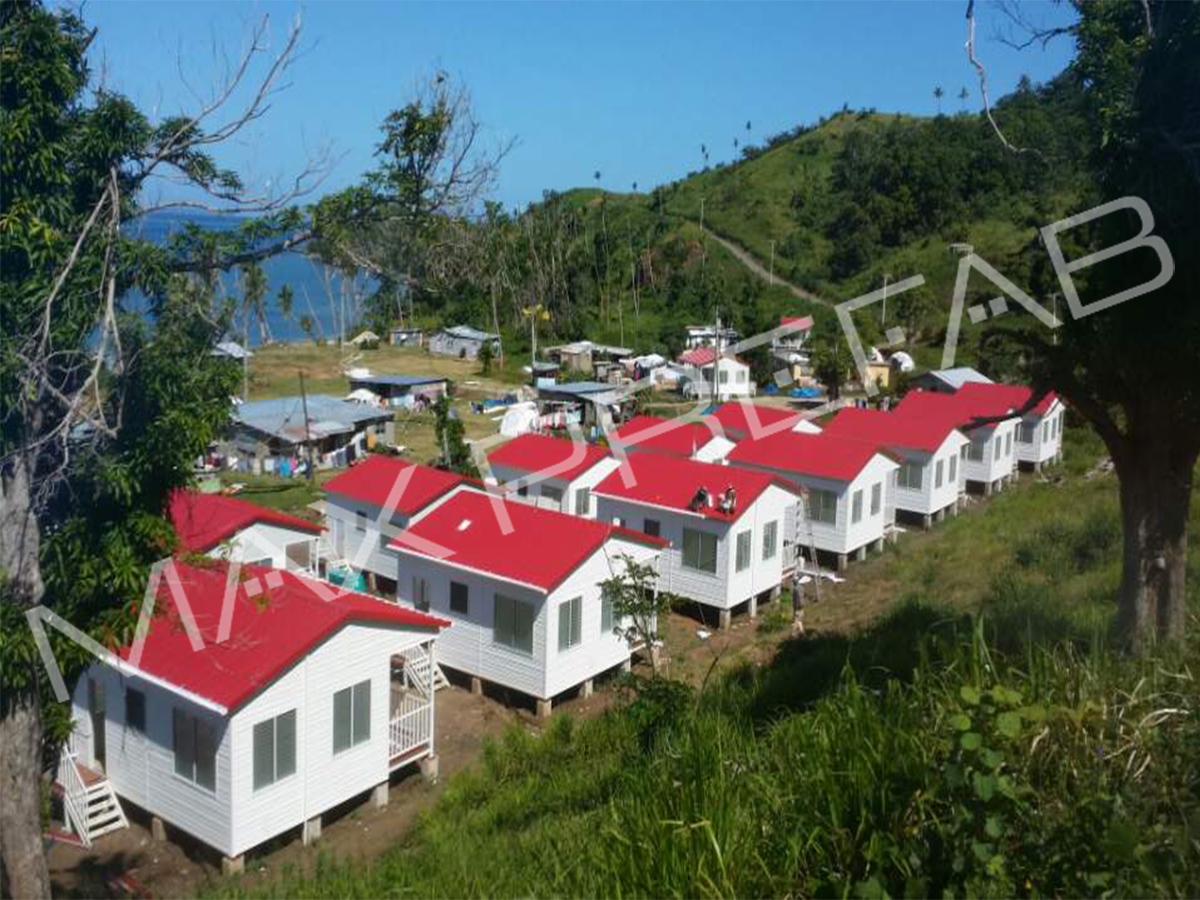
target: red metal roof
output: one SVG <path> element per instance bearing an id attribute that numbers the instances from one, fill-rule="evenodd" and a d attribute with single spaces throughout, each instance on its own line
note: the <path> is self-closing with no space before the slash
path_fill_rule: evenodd
<path id="1" fill-rule="evenodd" d="M 966 383 L 954 395 L 974 409 L 979 410 L 976 415 L 999 415 L 1010 410 L 1018 410 L 1031 399 L 1032 391 L 1028 386 L 1001 384 Z M 1044 416 L 1058 397 L 1051 390 L 1028 413 L 1038 416 Z"/>
<path id="2" fill-rule="evenodd" d="M 825 426 L 824 433 L 832 436 L 865 441 L 875 446 L 908 448 L 934 453 L 955 429 L 954 423 L 941 416 L 928 417 L 896 411 L 887 412 L 849 407 L 843 409 Z"/>
<path id="3" fill-rule="evenodd" d="M 708 444 L 715 436 L 710 428 L 698 422 L 683 423 L 660 417 L 645 415 L 637 415 L 617 429 L 616 434 L 624 444 L 633 446 L 641 450 L 647 450 L 684 457 L 689 457 L 698 449 Z M 666 429 L 661 433 L 650 434 L 651 430 Z"/>
<path id="4" fill-rule="evenodd" d="M 964 397 L 961 390 L 951 395 L 932 391 L 914 390 L 906 394 L 894 411 L 906 417 L 919 418 L 929 421 L 941 421 L 959 428 L 965 432 L 973 431 L 972 424 L 975 419 L 992 415 L 1002 415 L 1013 407 L 973 401 L 969 395 Z"/>
<path id="5" fill-rule="evenodd" d="M 826 433 L 814 434 L 785 431 L 756 440 L 743 440 L 727 457 L 728 463 L 755 465 L 786 472 L 845 481 L 852 481 L 878 452 L 876 445 L 862 441 L 838 437 Z"/>
<path id="6" fill-rule="evenodd" d="M 531 433 L 527 433 L 510 440 L 489 456 L 489 462 L 493 465 L 499 465 L 527 472 L 539 472 L 562 465 L 577 454 L 582 455 L 578 462 L 562 471 L 558 471 L 551 477 L 568 481 L 576 478 L 610 455 L 608 450 L 599 446 L 585 443 L 577 445 L 574 441 Z"/>
<path id="7" fill-rule="evenodd" d="M 357 593 L 335 594 L 339 589 L 296 574 L 257 565 L 242 566 L 241 581 L 235 590 L 227 640 L 217 643 L 229 564 L 221 561 L 202 568 L 177 562 L 172 565 L 192 620 L 204 644 L 200 650 L 193 650 L 182 608 L 172 595 L 172 566 L 164 570 L 150 627 L 137 666 L 140 671 L 217 704 L 232 713 L 318 645 L 349 623 L 359 623 L 432 629 L 446 627 L 450 622 Z M 129 660 L 130 645 L 118 651 L 122 659 Z"/>
<path id="8" fill-rule="evenodd" d="M 230 496 L 187 490 L 177 490 L 171 494 L 167 511 L 179 537 L 182 550 L 194 553 L 205 552 L 255 523 L 271 524 L 318 534 L 325 529 L 319 523 L 289 515 Z"/>
<path id="9" fill-rule="evenodd" d="M 793 492 L 797 489 L 791 482 L 767 474 L 726 466 L 675 458 L 662 454 L 634 454 L 629 456 L 628 461 L 593 488 L 595 494 L 681 511 L 693 511 L 705 517 L 721 521 L 735 521 L 773 483 Z M 737 503 L 732 514 L 723 513 L 716 505 L 719 496 L 731 486 L 736 491 Z M 691 505 L 700 487 L 706 488 L 713 504 L 697 510 L 691 510 Z M 635 483 L 627 487 L 623 478 L 626 472 L 632 474 Z"/>
<path id="10" fill-rule="evenodd" d="M 405 515 L 412 515 L 458 486 L 468 482 L 463 476 L 386 456 L 375 454 L 349 470 L 325 483 L 324 490 L 328 493 L 336 493 L 358 501 L 384 508 L 393 488 L 399 481 L 402 485 L 394 510 Z"/>
<path id="11" fill-rule="evenodd" d="M 803 328 L 799 330 L 805 330 L 810 329 L 813 325 L 813 320 L 811 316 L 804 316 L 800 317 L 790 316 L 781 316 L 781 325 L 789 325 L 797 323 L 803 323 Z"/>
<path id="12" fill-rule="evenodd" d="M 469 491 L 460 493 L 425 516 L 390 542 L 389 546 L 402 552 L 421 555 L 537 588 L 549 593 L 610 538 L 631 540 L 657 547 L 666 546 L 662 540 L 588 519 L 541 508 L 529 504 L 504 500 L 495 495 Z M 513 528 L 506 534 L 501 519 L 506 518 Z"/>
<path id="13" fill-rule="evenodd" d="M 734 401 L 723 403 L 710 417 L 716 420 L 723 428 L 736 431 L 747 437 L 755 437 L 758 430 L 769 428 L 774 432 L 786 430 L 782 423 L 786 422 L 789 430 L 801 421 L 800 413 L 782 408 Z M 753 424 L 750 419 L 751 414 L 756 420 Z"/>
<path id="14" fill-rule="evenodd" d="M 712 346 L 701 346 L 681 353 L 678 358 L 679 362 L 698 367 L 701 367 L 712 364 L 716 359 L 718 354 L 716 348 Z M 741 364 L 741 360 L 727 354 L 725 355 L 734 360 Z"/>

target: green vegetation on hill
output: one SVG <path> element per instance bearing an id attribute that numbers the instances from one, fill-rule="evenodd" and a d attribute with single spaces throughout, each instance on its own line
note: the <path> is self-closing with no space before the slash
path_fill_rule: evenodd
<path id="1" fill-rule="evenodd" d="M 1194 640 L 1163 657 L 1135 660 L 1109 649 L 1110 599 L 1119 575 L 1116 491 L 1112 477 L 1087 478 L 1095 444 L 1072 450 L 1062 483 L 1027 483 L 948 525 L 935 553 L 902 556 L 888 569 L 896 604 L 880 621 L 855 634 L 824 633 L 787 641 L 769 664 L 726 672 L 699 696 L 681 683 L 651 683 L 629 704 L 587 723 L 558 716 L 540 737 L 515 727 L 487 750 L 479 767 L 452 778 L 440 800 L 402 844 L 375 860 L 321 859 L 313 872 L 293 872 L 257 889 L 264 896 L 325 897 L 414 896 L 928 896 L 1195 895 L 1200 888 L 1200 859 L 1195 838 L 1200 815 L 1200 689 L 1189 672 L 1197 650 Z M 225 882 L 223 891 L 239 896 L 239 882 Z M 998 565 L 969 565 L 984 556 Z"/>

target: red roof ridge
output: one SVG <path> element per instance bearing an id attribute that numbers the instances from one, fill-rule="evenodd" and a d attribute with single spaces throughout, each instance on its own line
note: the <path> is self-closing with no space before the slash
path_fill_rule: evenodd
<path id="1" fill-rule="evenodd" d="M 216 493 L 206 493 L 190 489 L 177 489 L 169 496 L 167 512 L 179 537 L 181 547 L 188 552 L 202 553 L 216 546 L 229 537 L 255 524 L 271 524 L 316 533 L 326 530 L 321 523 L 290 515 L 271 508 L 260 506 L 238 497 Z"/>

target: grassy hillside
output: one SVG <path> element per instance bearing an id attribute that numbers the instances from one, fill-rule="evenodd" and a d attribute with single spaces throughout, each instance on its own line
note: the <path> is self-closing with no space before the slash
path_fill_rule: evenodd
<path id="1" fill-rule="evenodd" d="M 1115 486 L 1111 476 L 1085 477 L 1096 452 L 1072 431 L 1067 473 L 1061 484 L 1027 481 L 950 524 L 918 554 L 906 555 L 904 542 L 874 594 L 892 603 L 870 626 L 847 634 L 823 629 L 785 642 L 767 664 L 735 667 L 698 694 L 684 683 L 648 684 L 634 700 L 596 720 L 578 723 L 560 715 L 540 737 L 515 728 L 487 749 L 480 767 L 452 779 L 437 805 L 403 843 L 376 860 L 322 859 L 313 872 L 291 872 L 253 890 L 262 896 L 914 896 L 1195 895 L 1200 888 L 1200 857 L 1195 838 L 1200 816 L 1200 690 L 1190 673 L 1198 648 L 1196 641 L 1164 658 L 1134 661 L 1109 649 L 1107 626 L 1120 565 Z M 240 882 L 225 882 L 224 895 L 241 896 Z M 1193 551 L 1193 592 L 1200 567 Z"/>

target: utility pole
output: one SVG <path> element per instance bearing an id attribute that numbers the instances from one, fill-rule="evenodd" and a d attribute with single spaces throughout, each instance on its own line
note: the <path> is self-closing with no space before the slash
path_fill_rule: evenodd
<path id="1" fill-rule="evenodd" d="M 542 303 L 539 303 L 522 309 L 522 314 L 530 319 L 531 335 L 531 382 L 533 386 L 537 386 L 536 366 L 537 358 L 537 335 L 536 326 L 538 319 L 549 320 L 549 315 Z"/>
<path id="2" fill-rule="evenodd" d="M 315 475 L 315 469 L 311 436 L 307 406 L 306 392 L 304 381 L 304 374 L 302 370 L 298 370 L 302 400 L 302 410 L 304 418 L 305 436 L 308 460 L 308 469 L 307 476 L 310 483 L 314 481 Z"/>
<path id="3" fill-rule="evenodd" d="M 775 247 L 775 241 L 773 238 L 770 242 L 770 256 L 769 283 L 772 287 L 774 285 L 773 274 L 773 263 Z"/>
<path id="4" fill-rule="evenodd" d="M 1051 295 L 1053 306 L 1053 315 L 1056 321 L 1058 321 L 1057 310 L 1058 301 L 1060 294 L 1056 292 Z M 1053 346 L 1058 346 L 1058 328 L 1054 328 L 1052 334 L 1052 342 Z"/>
<path id="5" fill-rule="evenodd" d="M 883 297 L 881 319 L 881 324 L 886 324 L 886 308 L 888 282 L 891 274 L 885 273 L 883 277 Z"/>
<path id="6" fill-rule="evenodd" d="M 705 268 L 706 262 L 706 244 L 704 228 L 704 209 L 705 199 L 702 195 L 700 199 L 700 223 L 702 250 L 702 269 Z"/>

